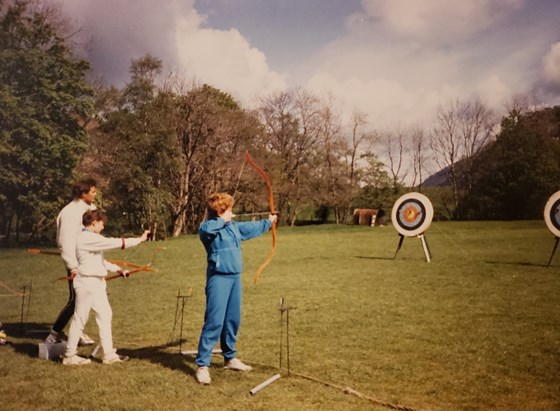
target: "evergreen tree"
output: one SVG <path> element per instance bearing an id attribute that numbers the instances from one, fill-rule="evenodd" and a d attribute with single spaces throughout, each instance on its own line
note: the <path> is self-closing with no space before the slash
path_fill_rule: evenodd
<path id="1" fill-rule="evenodd" d="M 489 145 L 475 161 L 476 170 L 472 194 L 466 203 L 470 218 L 495 219 L 531 219 L 542 218 L 543 208 L 549 196 L 559 189 L 557 177 L 560 172 L 560 106 L 531 113 L 524 114 L 514 111 L 501 122 L 501 130 L 495 142 Z"/>
<path id="2" fill-rule="evenodd" d="M 28 1 L 16 1 L 6 5 L 0 0 L 0 165 L 0 224 L 7 244 L 14 233 L 18 242 L 22 232 L 31 233 L 34 238 L 43 235 L 46 229 L 52 227 L 59 207 L 67 200 L 74 169 L 84 152 L 86 135 L 84 130 L 92 105 L 92 89 L 86 81 L 86 74 L 89 69 L 89 62 L 74 58 L 66 39 L 57 31 L 56 15 L 47 8 L 33 10 Z"/>

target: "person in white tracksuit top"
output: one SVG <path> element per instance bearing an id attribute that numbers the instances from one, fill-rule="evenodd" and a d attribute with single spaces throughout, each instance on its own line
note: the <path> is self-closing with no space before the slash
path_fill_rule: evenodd
<path id="1" fill-rule="evenodd" d="M 57 242 L 67 273 L 69 296 L 67 303 L 60 312 L 47 337 L 44 343 L 56 343 L 60 341 L 63 330 L 70 321 L 75 310 L 75 294 L 73 284 L 73 279 L 77 271 L 78 263 L 76 255 L 76 244 L 77 238 L 82 229 L 82 218 L 85 211 L 96 209 L 96 207 L 93 203 L 97 194 L 96 182 L 93 178 L 88 178 L 77 182 L 73 185 L 72 190 L 73 200 L 63 208 L 56 219 L 57 233 Z M 87 345 L 95 344 L 93 340 L 85 334 L 80 337 L 80 344 Z"/>
<path id="2" fill-rule="evenodd" d="M 133 247 L 148 239 L 149 231 L 145 231 L 140 238 L 109 238 L 101 235 L 106 219 L 105 214 L 98 210 L 89 210 L 84 213 L 82 221 L 84 227 L 77 240 L 76 251 L 78 262 L 78 270 L 73 283 L 76 295 L 75 309 L 68 336 L 66 351 L 63 360 L 64 365 L 77 365 L 90 364 L 90 360 L 77 355 L 78 342 L 89 316 L 90 310 L 94 310 L 99 330 L 100 343 L 104 354 L 103 363 L 107 364 L 129 360 L 126 356 L 118 355 L 113 346 L 111 323 L 112 319 L 112 311 L 107 297 L 105 277 L 108 271 L 118 272 L 126 278 L 128 271 L 122 271 L 120 267 L 105 260 L 103 254 L 105 250 Z"/>

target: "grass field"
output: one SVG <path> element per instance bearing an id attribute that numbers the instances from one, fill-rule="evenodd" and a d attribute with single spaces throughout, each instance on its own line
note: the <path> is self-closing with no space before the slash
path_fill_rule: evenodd
<path id="1" fill-rule="evenodd" d="M 0 319 L 12 345 L 0 346 L 0 396 L 3 409 L 12 410 L 267 410 L 382 410 L 394 408 L 423 410 L 560 410 L 560 251 L 550 267 L 546 267 L 555 240 L 542 221 L 521 222 L 435 222 L 426 233 L 433 259 L 426 263 L 419 238 L 406 238 L 397 258 L 393 259 L 399 237 L 393 227 L 320 226 L 279 229 L 277 253 L 256 286 L 251 282 L 255 270 L 269 252 L 270 234 L 244 244 L 244 289 L 243 318 L 238 344 L 239 357 L 255 366 L 252 372 L 244 374 L 223 370 L 220 356 L 213 357 L 211 386 L 199 386 L 194 379 L 194 357 L 179 354 L 180 317 L 176 314 L 178 292 L 185 293 L 192 286 L 192 298 L 185 301 L 181 348 L 195 351 L 204 313 L 205 251 L 195 235 L 106 254 L 110 258 L 145 263 L 151 260 L 156 247 L 166 247 L 154 257 L 155 273 L 139 273 L 127 280 L 118 279 L 107 284 L 113 309 L 114 341 L 120 352 L 132 357 L 128 363 L 107 366 L 99 362 L 83 367 L 64 367 L 60 362 L 37 359 L 37 348 L 67 297 L 66 283 L 54 281 L 65 272 L 59 257 L 29 254 L 25 249 L 0 250 L 0 282 L 18 290 L 32 283 L 32 296 L 22 304 L 21 297 L 0 297 Z M 248 391 L 278 372 L 281 335 L 279 303 L 281 296 L 290 307 L 290 376 L 286 367 L 286 351 L 283 356 L 282 378 L 253 396 Z M 86 331 L 97 340 L 97 328 L 92 315 Z M 368 398 L 344 393 L 346 386 Z M 93 348 L 84 346 L 80 351 L 86 356 Z M 309 375 L 317 381 L 301 378 L 296 374 Z M 0 294 L 9 294 L 8 290 L 0 288 Z"/>

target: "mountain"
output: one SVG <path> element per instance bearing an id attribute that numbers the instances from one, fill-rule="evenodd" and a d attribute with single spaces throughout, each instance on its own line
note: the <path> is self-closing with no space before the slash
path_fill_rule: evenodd
<path id="1" fill-rule="evenodd" d="M 448 186 L 450 185 L 446 177 L 447 171 L 450 168 L 448 167 L 445 168 L 433 174 L 427 178 L 422 182 L 422 187 L 437 187 Z"/>

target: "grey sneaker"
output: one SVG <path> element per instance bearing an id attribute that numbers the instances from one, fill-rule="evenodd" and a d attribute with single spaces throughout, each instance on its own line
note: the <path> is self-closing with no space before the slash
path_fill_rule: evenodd
<path id="1" fill-rule="evenodd" d="M 44 342 L 47 344 L 55 344 L 58 342 L 60 342 L 60 340 L 58 337 L 58 333 L 54 331 L 51 331 L 49 335 L 47 337 Z"/>
<path id="2" fill-rule="evenodd" d="M 84 333 L 81 334 L 79 341 L 79 345 L 92 345 L 96 342 Z"/>
<path id="3" fill-rule="evenodd" d="M 248 365 L 243 363 L 243 362 L 236 358 L 233 358 L 226 363 L 224 368 L 232 370 L 245 372 L 253 370 L 252 369 L 252 367 Z"/>
<path id="4" fill-rule="evenodd" d="M 208 385 L 211 383 L 211 379 L 208 367 L 206 366 L 202 366 L 198 368 L 196 372 L 196 378 L 197 382 L 201 384 Z"/>
<path id="5" fill-rule="evenodd" d="M 129 357 L 124 355 L 120 355 L 116 353 L 113 353 L 109 355 L 104 357 L 103 362 L 104 364 L 108 364 L 121 363 L 129 360 Z"/>
<path id="6" fill-rule="evenodd" d="M 64 357 L 62 361 L 64 365 L 83 365 L 90 364 L 91 360 L 81 357 L 77 355 L 74 355 L 70 357 Z"/>

